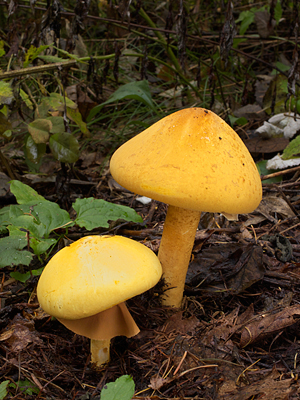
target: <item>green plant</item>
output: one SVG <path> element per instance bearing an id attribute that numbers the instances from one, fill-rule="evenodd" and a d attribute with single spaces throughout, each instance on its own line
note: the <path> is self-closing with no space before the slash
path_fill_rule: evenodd
<path id="1" fill-rule="evenodd" d="M 11 388 L 16 390 L 17 389 L 19 393 L 23 393 L 25 395 L 29 395 L 31 396 L 36 395 L 41 391 L 34 384 L 27 379 L 23 380 L 22 382 L 22 380 L 18 381 L 15 383 L 8 380 L 3 381 L 0 385 L 0 400 L 1 400 L 5 399 L 8 394 L 9 394 L 8 389 Z"/>
<path id="2" fill-rule="evenodd" d="M 63 163 L 73 163 L 77 161 L 79 156 L 79 143 L 77 139 L 72 133 L 68 132 L 63 116 L 56 114 L 65 112 L 68 119 L 74 122 L 85 136 L 89 137 L 89 131 L 85 122 L 84 123 L 75 103 L 66 97 L 56 93 L 50 93 L 48 97 L 43 97 L 38 106 L 35 113 L 36 118 L 27 125 L 28 133 L 25 138 L 25 153 L 27 164 L 34 169 L 38 169 L 41 160 L 46 151 L 46 147 L 48 143 L 54 158 Z M 49 116 L 51 112 L 53 115 Z"/>
<path id="3" fill-rule="evenodd" d="M 55 203 L 48 201 L 34 190 L 28 186 L 18 181 L 11 181 L 11 192 L 15 195 L 18 204 L 5 207 L 0 210 L 0 233 L 9 235 L 0 239 L 0 267 L 11 266 L 15 266 L 20 264 L 28 266 L 33 258 L 34 254 L 39 257 L 44 254 L 47 259 L 49 249 L 53 248 L 61 236 L 67 232 L 69 227 L 76 225 L 85 228 L 90 231 L 96 228 L 103 227 L 105 228 L 110 227 L 108 221 L 114 221 L 120 219 L 136 222 L 142 222 L 142 218 L 132 209 L 128 207 L 114 204 L 98 199 L 90 198 L 78 199 L 73 203 L 73 207 L 77 214 L 76 218 L 72 220 L 68 212 L 62 209 Z M 28 275 L 19 275 L 15 273 L 15 278 L 25 281 Z M 30 272 L 37 275 L 41 273 L 41 269 Z"/>
<path id="4" fill-rule="evenodd" d="M 114 382 L 111 382 L 106 385 L 105 386 L 102 390 L 101 393 L 100 400 L 129 400 L 133 397 L 135 389 L 135 385 L 133 379 L 128 375 L 124 375 L 120 377 Z"/>

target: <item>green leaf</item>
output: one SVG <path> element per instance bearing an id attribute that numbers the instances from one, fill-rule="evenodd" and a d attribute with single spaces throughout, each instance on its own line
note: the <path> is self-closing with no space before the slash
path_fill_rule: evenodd
<path id="1" fill-rule="evenodd" d="M 17 228 L 10 226 L 8 228 L 11 236 L 5 237 L 0 239 L 0 268 L 10 266 L 24 265 L 28 266 L 33 258 L 33 254 L 26 250 L 23 250 L 27 243 L 27 237 L 26 232 L 22 232 Z"/>
<path id="2" fill-rule="evenodd" d="M 239 18 L 234 22 L 238 23 L 241 22 L 241 24 L 239 32 L 240 35 L 244 35 L 247 30 L 249 27 L 254 21 L 255 15 L 253 11 L 249 10 L 245 11 L 242 11 L 239 16 Z"/>
<path id="3" fill-rule="evenodd" d="M 108 104 L 127 99 L 132 99 L 141 102 L 156 112 L 156 109 L 152 99 L 148 81 L 145 80 L 141 81 L 137 81 L 128 83 L 118 88 L 110 97 L 107 101 L 93 108 L 90 113 L 87 119 L 89 122 L 102 108 L 102 107 Z"/>
<path id="4" fill-rule="evenodd" d="M 39 56 L 39 59 L 41 59 L 46 62 L 49 63 L 53 63 L 64 62 L 67 60 L 56 56 L 44 55 L 43 56 Z"/>
<path id="5" fill-rule="evenodd" d="M 65 228 L 74 225 L 74 223 L 70 218 L 69 214 L 66 210 L 62 210 L 57 203 L 56 203 L 45 200 L 43 201 L 34 201 L 24 204 L 18 206 L 14 205 L 10 205 L 10 223 L 17 226 L 27 229 L 37 238 L 41 238 L 45 235 L 46 237 L 54 230 L 61 228 Z"/>
<path id="6" fill-rule="evenodd" d="M 57 242 L 57 240 L 53 238 L 49 239 L 43 239 L 32 237 L 30 237 L 30 246 L 32 249 L 35 255 L 40 255 L 45 253 L 50 247 L 55 245 Z"/>
<path id="7" fill-rule="evenodd" d="M 282 9 L 280 1 L 277 1 L 275 8 L 274 17 L 277 23 L 278 24 L 282 16 Z"/>
<path id="8" fill-rule="evenodd" d="M 77 217 L 74 222 L 80 227 L 84 227 L 88 230 L 92 230 L 99 227 L 109 227 L 108 221 L 115 221 L 121 219 L 134 222 L 139 223 L 143 222 L 142 218 L 137 214 L 135 210 L 125 206 L 113 204 L 100 199 L 88 198 L 83 199 L 77 199 L 73 206 L 73 207 L 77 214 Z"/>
<path id="9" fill-rule="evenodd" d="M 269 170 L 266 168 L 267 160 L 263 160 L 256 163 L 260 175 L 268 175 L 273 173 L 277 171 L 275 170 Z M 269 178 L 262 181 L 262 183 L 266 183 L 268 184 L 281 182 L 282 180 L 282 176 L 276 176 L 278 177 Z"/>
<path id="10" fill-rule="evenodd" d="M 297 136 L 296 138 L 292 140 L 284 150 L 282 155 L 282 159 L 285 160 L 292 159 L 290 158 L 295 158 L 300 156 L 300 136 Z"/>
<path id="11" fill-rule="evenodd" d="M 11 205 L 9 214 L 10 224 L 16 227 L 21 228 L 27 230 L 36 237 L 43 237 L 46 232 L 45 225 L 41 223 L 39 219 L 33 214 L 31 208 L 34 208 L 29 206 L 25 204 L 23 205 Z"/>
<path id="12" fill-rule="evenodd" d="M 101 392 L 100 399 L 101 400 L 130 400 L 134 396 L 135 386 L 133 379 L 128 375 L 123 375 L 114 382 L 111 382 L 105 385 Z"/>
<path id="13" fill-rule="evenodd" d="M 24 151 L 26 159 L 30 161 L 32 163 L 36 165 L 38 165 L 46 151 L 46 144 L 44 143 L 38 144 L 33 140 L 32 136 L 28 134 L 26 138 L 25 139 L 25 146 Z"/>
<path id="14" fill-rule="evenodd" d="M 25 273 L 21 273 L 16 271 L 10 273 L 10 276 L 20 282 L 24 283 L 32 276 L 40 276 L 43 271 L 44 267 L 41 268 L 36 270 L 32 270 Z"/>
<path id="15" fill-rule="evenodd" d="M 51 131 L 52 127 L 52 122 L 47 119 L 37 119 L 28 124 L 28 130 L 32 137 L 35 143 L 39 144 L 43 143 L 47 143 L 49 139 L 49 132 Z"/>
<path id="16" fill-rule="evenodd" d="M 13 99 L 13 93 L 10 83 L 0 80 L 0 105 L 3 104 L 5 104 L 10 105 Z"/>
<path id="17" fill-rule="evenodd" d="M 32 201 L 47 201 L 44 197 L 39 195 L 36 191 L 27 185 L 17 180 L 12 180 L 10 183 L 10 190 L 15 196 L 17 200 L 18 204 L 22 204 L 31 202 Z"/>
<path id="18" fill-rule="evenodd" d="M 73 163 L 77 161 L 79 157 L 79 144 L 76 138 L 72 134 L 66 133 L 56 133 L 50 137 L 49 145 L 52 152 L 54 156 L 58 161 L 66 163 Z"/>
<path id="19" fill-rule="evenodd" d="M 235 125 L 234 124 L 239 126 L 243 126 L 243 125 L 247 124 L 248 120 L 244 117 L 235 117 L 231 115 L 229 115 L 229 118 L 231 125 Z"/>
<path id="20" fill-rule="evenodd" d="M 23 101 L 26 105 L 26 106 L 32 110 L 34 109 L 33 104 L 31 100 L 30 99 L 29 95 L 22 89 L 21 88 L 19 92 L 21 97 Z"/>
<path id="21" fill-rule="evenodd" d="M 16 383 L 11 383 L 9 386 L 13 388 L 18 388 L 23 393 L 31 396 L 35 394 L 38 394 L 40 391 L 34 384 L 27 379 L 23 380 L 25 381 L 19 381 L 15 384 Z"/>
<path id="22" fill-rule="evenodd" d="M 90 133 L 87 127 L 87 125 L 82 119 L 82 117 L 78 109 L 75 110 L 68 107 L 67 110 L 67 115 L 71 120 L 75 122 L 80 129 L 83 134 L 87 137 L 91 136 L 90 135 Z"/>
<path id="23" fill-rule="evenodd" d="M 58 93 L 50 93 L 50 96 L 46 98 L 49 105 L 49 106 L 55 110 L 59 111 L 63 111 L 65 110 L 65 106 L 71 108 L 76 109 L 77 107 L 76 103 L 75 103 L 66 96 L 65 97 L 61 95 Z"/>
<path id="24" fill-rule="evenodd" d="M 31 46 L 28 50 L 25 55 L 25 60 L 23 64 L 23 67 L 26 68 L 32 61 L 38 57 L 41 52 L 50 47 L 50 45 L 43 45 L 37 48 L 35 46 L 31 45 Z"/>
<path id="25" fill-rule="evenodd" d="M 50 121 L 51 121 L 52 125 L 50 132 L 54 134 L 57 133 L 61 133 L 65 132 L 65 128 L 64 121 L 63 117 L 59 116 L 51 116 L 46 119 Z"/>
<path id="26" fill-rule="evenodd" d="M 0 387 L 0 400 L 3 400 L 7 395 L 8 394 L 7 390 L 8 384 L 11 382 L 8 380 L 4 380 L 6 381 L 1 382 Z"/>

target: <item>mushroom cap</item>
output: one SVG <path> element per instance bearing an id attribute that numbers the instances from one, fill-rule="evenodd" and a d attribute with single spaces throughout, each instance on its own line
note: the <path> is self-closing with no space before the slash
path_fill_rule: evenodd
<path id="1" fill-rule="evenodd" d="M 45 268 L 38 282 L 37 293 L 38 299 L 43 310 L 53 316 L 64 319 L 76 319 L 88 317 L 110 308 L 153 287 L 160 279 L 162 272 L 161 265 L 156 255 L 147 247 L 133 240 L 119 236 L 87 236 L 64 248 L 54 255 Z"/>
<path id="2" fill-rule="evenodd" d="M 110 170 L 113 177 L 119 184 L 135 193 L 175 206 L 187 209 L 210 212 L 223 212 L 236 214 L 252 212 L 259 204 L 262 196 L 262 186 L 258 170 L 248 150 L 240 138 L 232 128 L 213 112 L 200 108 L 189 108 L 174 113 L 162 119 L 124 144 L 113 154 L 110 165 Z"/>

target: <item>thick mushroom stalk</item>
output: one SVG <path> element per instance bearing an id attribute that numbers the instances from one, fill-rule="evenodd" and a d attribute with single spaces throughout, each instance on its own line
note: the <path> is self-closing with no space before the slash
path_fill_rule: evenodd
<path id="1" fill-rule="evenodd" d="M 165 282 L 168 289 L 162 302 L 165 305 L 180 308 L 182 302 L 185 280 L 193 247 L 195 236 L 198 226 L 200 220 L 201 212 L 197 211 L 189 210 L 170 205 L 167 213 L 161 242 L 159 250 L 158 257 L 162 265 Z"/>

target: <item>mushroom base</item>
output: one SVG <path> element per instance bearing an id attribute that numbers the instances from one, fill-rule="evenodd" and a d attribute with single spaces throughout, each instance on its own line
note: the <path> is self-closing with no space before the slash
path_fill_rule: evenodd
<path id="1" fill-rule="evenodd" d="M 194 243 L 196 233 L 202 212 L 179 208 L 170 205 L 167 214 L 164 226 L 162 238 L 159 250 L 158 257 L 162 265 L 163 271 L 163 277 L 166 283 L 167 289 L 164 295 L 165 297 L 162 302 L 164 305 L 181 308 L 186 275 Z"/>

